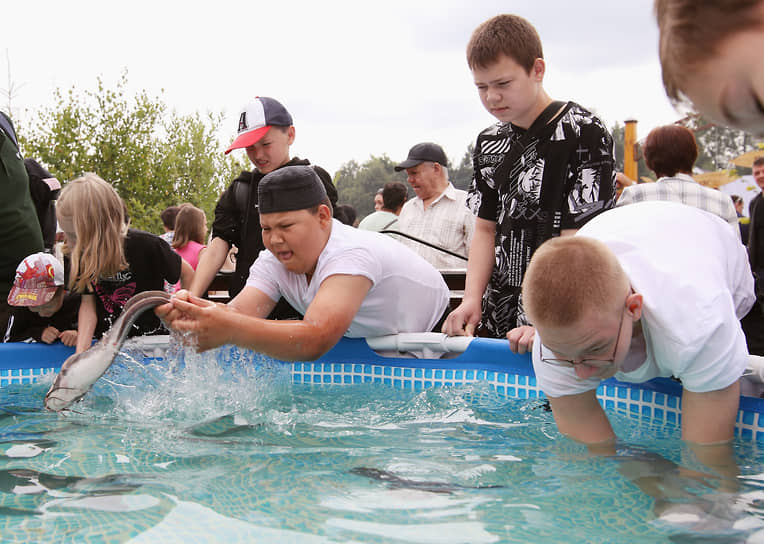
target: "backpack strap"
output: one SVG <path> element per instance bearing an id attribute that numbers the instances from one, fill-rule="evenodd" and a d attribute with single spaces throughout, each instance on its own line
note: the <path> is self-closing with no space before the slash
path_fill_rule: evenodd
<path id="1" fill-rule="evenodd" d="M 529 128 L 525 136 L 529 134 L 533 136 L 537 135 L 543 127 L 547 125 L 561 108 L 566 104 L 561 101 L 554 101 L 548 105 L 536 119 Z"/>
<path id="2" fill-rule="evenodd" d="M 235 203 L 238 210 L 241 216 L 246 216 L 248 202 L 250 191 L 250 184 L 245 183 L 237 179 L 234 182 L 234 186 L 233 190 Z"/>
<path id="3" fill-rule="evenodd" d="M 388 228 L 399 220 L 398 219 L 397 217 L 385 225 L 379 230 L 384 230 Z"/>

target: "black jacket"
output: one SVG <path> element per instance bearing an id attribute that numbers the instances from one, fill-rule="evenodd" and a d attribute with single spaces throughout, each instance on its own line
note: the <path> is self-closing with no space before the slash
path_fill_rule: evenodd
<path id="1" fill-rule="evenodd" d="M 41 342 L 42 333 L 47 327 L 52 326 L 62 332 L 66 330 L 77 330 L 78 324 L 78 314 L 81 298 L 79 294 L 67 293 L 64 298 L 62 305 L 58 312 L 49 317 L 43 317 L 25 307 L 13 307 L 5 335 L 4 342 L 20 342 L 32 338 L 37 342 Z"/>
<path id="2" fill-rule="evenodd" d="M 212 228 L 212 236 L 222 238 L 230 245 L 234 245 L 239 249 L 236 258 L 236 268 L 229 286 L 229 294 L 232 298 L 242 290 L 248 277 L 250 268 L 259 254 L 264 249 L 257 205 L 257 187 L 264 175 L 256 171 L 242 171 L 221 196 L 215 208 L 215 218 Z M 338 194 L 329 174 L 323 168 L 313 165 L 314 169 L 323 182 L 332 205 L 336 206 Z M 310 165 L 309 161 L 295 158 L 281 166 Z"/>

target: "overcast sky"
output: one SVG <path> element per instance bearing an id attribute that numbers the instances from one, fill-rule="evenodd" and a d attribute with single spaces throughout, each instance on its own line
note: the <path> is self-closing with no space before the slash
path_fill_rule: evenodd
<path id="1" fill-rule="evenodd" d="M 545 88 L 554 99 L 573 100 L 598 113 L 608 127 L 629 118 L 638 119 L 638 135 L 642 139 L 652 127 L 679 119 L 662 90 L 657 52 L 657 31 L 650 0 L 615 1 L 609 0 L 433 0 L 388 0 L 378 2 L 327 0 L 184 2 L 164 0 L 122 2 L 48 1 L 6 1 L 2 9 L 0 109 L 7 110 L 9 85 L 15 90 L 11 104 L 14 115 L 22 122 L 31 118 L 25 111 L 54 104 L 54 89 L 94 89 L 98 75 L 113 89 L 122 70 L 127 69 L 130 92 L 144 89 L 184 114 L 196 111 L 226 112 L 228 130 L 221 135 L 221 152 L 233 138 L 241 106 L 256 95 L 271 96 L 283 102 L 294 117 L 297 135 L 293 153 L 335 172 L 344 162 L 386 154 L 396 161 L 403 160 L 412 144 L 426 140 L 441 143 L 453 162 L 458 163 L 477 133 L 494 121 L 480 103 L 465 58 L 465 48 L 472 31 L 481 22 L 499 13 L 516 13 L 529 19 L 541 34 L 547 66 Z"/>

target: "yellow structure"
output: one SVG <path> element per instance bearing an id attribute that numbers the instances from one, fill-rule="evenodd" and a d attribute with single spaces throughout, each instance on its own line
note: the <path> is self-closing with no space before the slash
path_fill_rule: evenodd
<path id="1" fill-rule="evenodd" d="M 624 174 L 630 179 L 634 180 L 638 179 L 638 158 L 637 135 L 637 120 L 633 119 L 625 119 L 624 144 Z"/>

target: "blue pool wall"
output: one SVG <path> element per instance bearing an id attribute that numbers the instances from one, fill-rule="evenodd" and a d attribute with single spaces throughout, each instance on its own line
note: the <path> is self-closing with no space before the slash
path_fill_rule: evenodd
<path id="1" fill-rule="evenodd" d="M 478 338 L 472 341 L 466 351 L 457 357 L 445 359 L 420 359 L 404 357 L 384 357 L 371 350 L 363 339 L 343 338 L 333 349 L 316 361 L 285 363 L 292 365 L 292 381 L 297 384 L 348 385 L 366 383 L 376 383 L 398 388 L 420 390 L 432 387 L 455 386 L 478 382 L 486 382 L 500 395 L 512 398 L 545 398 L 544 394 L 537 385 L 529 355 L 519 355 L 511 353 L 505 340 Z M 681 385 L 673 379 L 658 378 L 641 384 L 625 383 L 612 379 L 604 381 L 597 390 L 597 396 L 602 406 L 609 411 L 617 411 L 648 420 L 653 424 L 663 424 L 676 428 L 681 424 Z M 41 376 L 57 372 L 61 364 L 74 350 L 59 344 L 50 345 L 38 344 L 10 343 L 0 345 L 0 387 L 16 384 L 28 384 L 37 381 Z M 736 424 L 736 435 L 743 439 L 764 443 L 764 399 L 742 396 Z"/>

